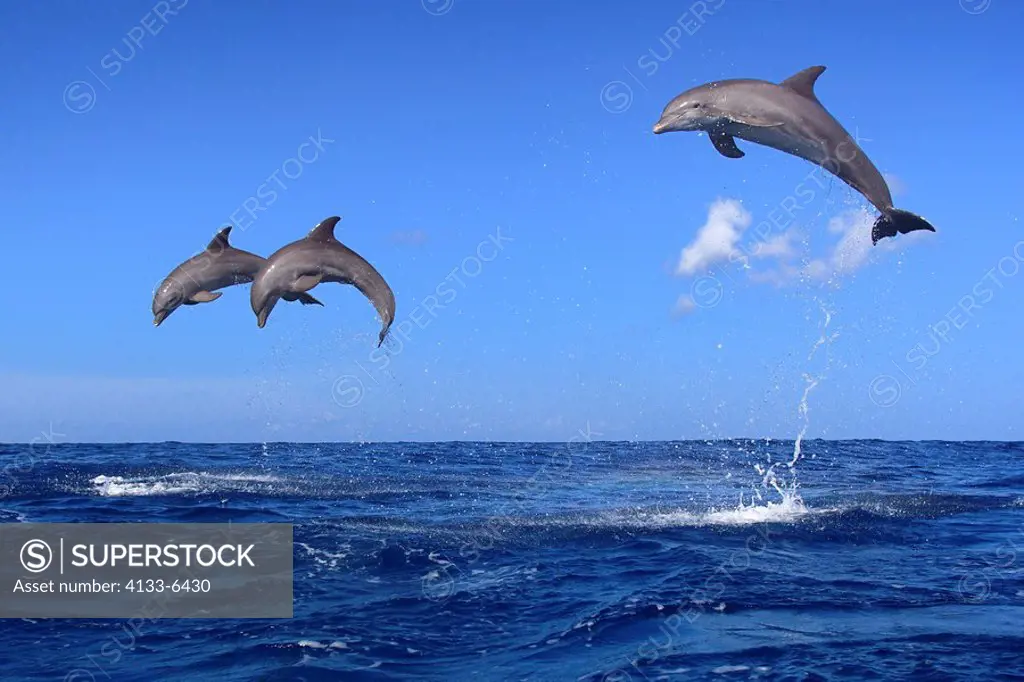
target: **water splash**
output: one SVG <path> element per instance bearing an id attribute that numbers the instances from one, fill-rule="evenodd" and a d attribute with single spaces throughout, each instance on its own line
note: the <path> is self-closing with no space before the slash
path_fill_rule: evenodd
<path id="1" fill-rule="evenodd" d="M 810 423 L 809 416 L 808 395 L 825 378 L 832 365 L 831 343 L 840 336 L 838 331 L 828 335 L 828 328 L 832 319 L 832 312 L 823 304 L 819 303 L 824 317 L 820 336 L 813 346 L 808 356 L 808 362 L 812 361 L 819 348 L 825 346 L 826 358 L 826 366 L 819 375 L 815 375 L 808 373 L 804 373 L 805 387 L 797 412 L 804 421 L 795 442 L 793 457 L 788 464 L 789 469 L 793 469 L 802 456 L 801 445 Z"/>
<path id="2" fill-rule="evenodd" d="M 796 465 L 803 458 L 802 443 L 810 425 L 809 395 L 826 377 L 832 365 L 831 345 L 839 336 L 839 332 L 829 333 L 829 327 L 832 321 L 832 311 L 827 308 L 824 303 L 818 302 L 823 316 L 819 338 L 815 341 L 807 357 L 808 364 L 812 361 L 819 350 L 824 347 L 826 356 L 825 367 L 819 373 L 807 372 L 803 374 L 805 385 L 798 407 L 798 414 L 802 421 L 800 430 L 795 440 L 793 454 L 790 460 L 785 463 L 788 475 L 780 476 L 779 467 L 783 462 L 772 462 L 770 453 L 767 457 L 768 467 L 756 463 L 754 468 L 762 478 L 761 486 L 765 490 L 774 490 L 782 499 L 782 504 L 800 506 L 804 506 L 799 494 L 799 483 L 796 476 Z M 759 491 L 755 491 L 757 499 L 764 500 Z"/>

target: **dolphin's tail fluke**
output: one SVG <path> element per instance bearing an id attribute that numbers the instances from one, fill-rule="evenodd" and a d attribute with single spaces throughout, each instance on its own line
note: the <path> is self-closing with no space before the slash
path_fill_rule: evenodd
<path id="1" fill-rule="evenodd" d="M 894 237 L 897 233 L 904 234 L 914 231 L 921 230 L 936 231 L 934 227 L 923 218 L 910 212 L 894 208 L 879 216 L 873 226 L 871 235 L 873 244 L 886 237 Z"/>

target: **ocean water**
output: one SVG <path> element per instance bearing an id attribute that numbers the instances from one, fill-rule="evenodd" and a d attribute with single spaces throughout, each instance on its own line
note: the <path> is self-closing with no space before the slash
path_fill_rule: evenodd
<path id="1" fill-rule="evenodd" d="M 291 522 L 295 524 L 295 618 L 288 620 L 161 620 L 145 623 L 136 634 L 120 620 L 0 620 L 0 677 L 4 680 L 586 680 L 1024 680 L 1024 443 L 806 441 L 800 447 L 781 441 L 618 443 L 578 440 L 566 444 L 480 443 L 196 445 L 176 443 L 109 445 L 0 446 L 0 522 Z"/>

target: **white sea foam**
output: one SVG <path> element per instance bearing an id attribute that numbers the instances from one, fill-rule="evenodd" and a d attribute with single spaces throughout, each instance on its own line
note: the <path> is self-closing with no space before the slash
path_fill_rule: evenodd
<path id="1" fill-rule="evenodd" d="M 99 475 L 92 479 L 94 490 L 98 495 L 107 497 L 169 495 L 191 493 L 211 493 L 221 491 L 244 491 L 256 484 L 265 484 L 279 482 L 277 477 L 261 474 L 190 472 L 181 472 L 157 476 L 146 476 L 128 477 Z"/>
<path id="2" fill-rule="evenodd" d="M 15 523 L 27 523 L 28 521 L 27 516 L 24 515 L 24 513 L 14 510 L 4 509 L 0 509 L 0 514 L 5 516 L 9 515 L 13 517 Z"/>
<path id="3" fill-rule="evenodd" d="M 343 544 L 334 552 L 329 551 L 315 547 L 303 542 L 297 542 L 296 545 L 304 549 L 313 562 L 320 566 L 328 568 L 335 568 L 349 556 L 351 552 L 351 545 L 347 544 Z"/>
<path id="4" fill-rule="evenodd" d="M 703 515 L 703 522 L 708 525 L 748 525 L 760 523 L 792 523 L 814 512 L 807 507 L 799 496 L 794 494 L 785 494 L 780 502 L 771 502 L 761 505 L 740 506 L 736 508 L 717 511 L 711 511 Z"/>
<path id="5" fill-rule="evenodd" d="M 835 511 L 831 509 L 809 509 L 800 497 L 792 492 L 784 492 L 780 501 L 757 504 L 740 504 L 735 507 L 720 509 L 714 508 L 701 512 L 688 510 L 626 511 L 609 512 L 583 520 L 584 525 L 600 526 L 622 526 L 642 529 L 647 528 L 655 529 L 677 527 L 743 526 L 767 523 L 794 523 L 808 516 Z"/>

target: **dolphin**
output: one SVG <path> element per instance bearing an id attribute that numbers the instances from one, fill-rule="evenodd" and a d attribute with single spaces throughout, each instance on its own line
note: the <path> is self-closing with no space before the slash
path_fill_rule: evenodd
<path id="1" fill-rule="evenodd" d="M 737 146 L 734 138 L 744 139 L 797 156 L 822 167 L 862 194 L 881 213 L 872 228 L 872 241 L 875 245 L 880 239 L 919 230 L 935 231 L 934 227 L 918 215 L 894 208 L 889 188 L 879 171 L 842 126 L 824 107 L 814 93 L 813 86 L 826 67 L 812 65 L 778 84 L 767 81 L 748 79 L 726 80 L 708 83 L 683 92 L 670 102 L 653 128 L 655 134 L 678 131 L 706 131 L 717 151 L 727 158 L 740 158 L 745 155 Z"/>
<path id="2" fill-rule="evenodd" d="M 219 231 L 202 253 L 196 255 L 177 266 L 163 281 L 155 293 L 152 306 L 155 326 L 159 326 L 172 312 L 182 305 L 194 305 L 215 300 L 221 296 L 217 289 L 237 284 L 251 282 L 267 260 L 253 253 L 231 247 L 228 237 L 232 227 L 228 226 Z M 319 301 L 306 293 L 286 300 L 299 300 L 305 305 L 315 304 L 324 305 Z"/>
<path id="3" fill-rule="evenodd" d="M 250 293 L 251 305 L 259 327 L 263 328 L 278 299 L 301 295 L 323 282 L 333 282 L 353 285 L 373 304 L 382 321 L 378 347 L 382 344 L 395 315 L 395 298 L 389 285 L 370 263 L 338 241 L 334 236 L 334 228 L 341 218 L 334 215 L 325 219 L 309 232 L 307 236 L 283 247 L 269 257 L 266 264 L 255 277 Z"/>

